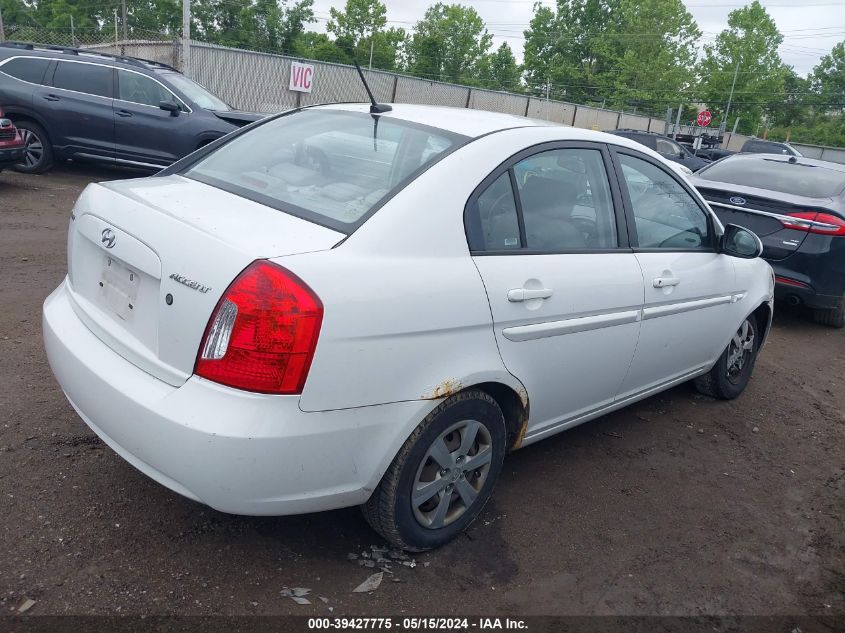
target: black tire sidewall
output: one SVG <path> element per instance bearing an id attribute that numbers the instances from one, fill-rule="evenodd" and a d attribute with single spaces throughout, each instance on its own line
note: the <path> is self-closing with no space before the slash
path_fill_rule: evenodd
<path id="1" fill-rule="evenodd" d="M 42 156 L 40 161 L 33 167 L 27 167 L 20 163 L 14 166 L 15 171 L 22 173 L 36 174 L 45 172 L 51 168 L 53 163 L 53 152 L 52 147 L 44 129 L 38 124 L 27 121 L 23 121 L 15 125 L 20 129 L 25 129 L 36 136 L 41 141 L 42 149 Z"/>
<path id="2" fill-rule="evenodd" d="M 411 449 L 401 469 L 393 511 L 397 529 L 403 541 L 419 549 L 431 549 L 446 543 L 465 530 L 480 513 L 490 496 L 500 473 L 506 449 L 507 434 L 502 412 L 494 402 L 479 398 L 458 400 L 438 414 L 424 430 Z M 434 530 L 421 526 L 414 515 L 410 499 L 419 465 L 434 440 L 453 423 L 468 419 L 477 420 L 486 427 L 491 436 L 493 455 L 487 478 L 475 503 L 459 518 L 447 526 Z"/>
<path id="3" fill-rule="evenodd" d="M 760 343 L 760 330 L 756 318 L 751 314 L 746 320 L 750 321 L 754 331 L 753 347 L 751 357 L 748 359 L 741 372 L 739 381 L 735 383 L 730 381 L 727 376 L 727 367 L 728 355 L 730 348 L 730 343 L 726 347 L 719 359 L 716 366 L 718 373 L 716 377 L 719 383 L 720 390 L 726 398 L 732 399 L 740 395 L 744 390 L 750 380 L 755 365 Z"/>

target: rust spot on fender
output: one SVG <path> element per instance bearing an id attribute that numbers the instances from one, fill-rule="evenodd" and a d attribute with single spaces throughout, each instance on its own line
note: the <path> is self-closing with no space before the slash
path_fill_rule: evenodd
<path id="1" fill-rule="evenodd" d="M 462 383 L 456 379 L 449 378 L 444 380 L 429 390 L 428 390 L 421 395 L 422 399 L 438 399 L 445 398 L 454 394 L 461 390 L 463 387 Z"/>
<path id="2" fill-rule="evenodd" d="M 528 395 L 527 390 L 521 386 L 517 388 L 517 393 L 521 401 L 524 408 L 527 409 L 528 407 Z"/>
<path id="3" fill-rule="evenodd" d="M 521 446 L 527 429 L 528 423 L 528 417 L 524 415 L 521 421 L 520 428 L 516 438 L 514 441 L 510 450 L 513 451 L 518 450 Z"/>

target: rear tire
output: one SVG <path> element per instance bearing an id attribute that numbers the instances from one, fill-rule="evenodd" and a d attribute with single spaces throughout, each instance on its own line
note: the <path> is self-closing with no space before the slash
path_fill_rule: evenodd
<path id="1" fill-rule="evenodd" d="M 26 120 L 15 123 L 24 139 L 26 148 L 23 162 L 15 165 L 14 169 L 20 173 L 39 174 L 48 171 L 54 165 L 54 154 L 52 146 L 44 129 L 36 123 Z"/>
<path id="2" fill-rule="evenodd" d="M 484 392 L 472 390 L 454 395 L 445 400 L 424 419 L 400 449 L 372 496 L 362 508 L 365 520 L 394 547 L 410 551 L 424 551 L 443 545 L 464 531 L 480 513 L 488 500 L 501 469 L 506 449 L 507 434 L 503 414 L 496 402 Z"/>
<path id="3" fill-rule="evenodd" d="M 841 328 L 845 327 L 845 300 L 840 300 L 840 304 L 838 307 L 829 309 L 817 309 L 813 310 L 813 320 L 819 324 L 835 328 Z"/>
<path id="4" fill-rule="evenodd" d="M 750 379 L 759 349 L 760 339 L 760 332 L 754 314 L 748 316 L 734 335 L 731 341 L 709 372 L 695 379 L 693 384 L 700 393 L 717 399 L 728 400 L 738 397 L 744 390 Z"/>

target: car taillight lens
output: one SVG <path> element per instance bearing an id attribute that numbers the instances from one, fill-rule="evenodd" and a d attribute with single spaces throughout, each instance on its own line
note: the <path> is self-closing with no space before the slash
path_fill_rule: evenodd
<path id="1" fill-rule="evenodd" d="M 195 371 L 198 376 L 235 388 L 256 392 L 278 394 L 301 394 L 314 355 L 323 315 L 323 305 L 313 291 L 292 273 L 270 262 L 259 260 L 247 267 L 227 289 L 212 315 L 200 345 Z"/>
<path id="2" fill-rule="evenodd" d="M 814 212 L 804 212 L 790 213 L 788 218 L 795 218 L 794 222 L 786 218 L 781 219 L 782 225 L 787 228 L 817 234 L 836 236 L 845 236 L 845 220 L 831 214 Z"/>

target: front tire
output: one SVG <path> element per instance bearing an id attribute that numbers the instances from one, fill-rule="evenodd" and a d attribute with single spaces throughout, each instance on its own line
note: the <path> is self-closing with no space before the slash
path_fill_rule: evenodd
<path id="1" fill-rule="evenodd" d="M 756 359 L 760 343 L 760 333 L 754 315 L 749 315 L 743 322 L 711 370 L 707 373 L 695 379 L 694 383 L 696 388 L 700 393 L 717 399 L 728 400 L 738 397 L 744 390 L 750 379 Z"/>
<path id="2" fill-rule="evenodd" d="M 403 445 L 371 497 L 362 508 L 366 520 L 376 531 L 395 547 L 410 551 L 423 551 L 441 546 L 465 530 L 480 513 L 490 496 L 501 469 L 506 449 L 507 435 L 503 413 L 495 401 L 483 391 L 471 390 L 454 395 L 445 400 L 427 416 Z"/>
<path id="3" fill-rule="evenodd" d="M 52 146 L 44 129 L 36 123 L 24 120 L 14 124 L 20 131 L 25 144 L 24 161 L 15 165 L 14 169 L 20 173 L 39 174 L 47 171 L 54 165 L 54 155 Z"/>

